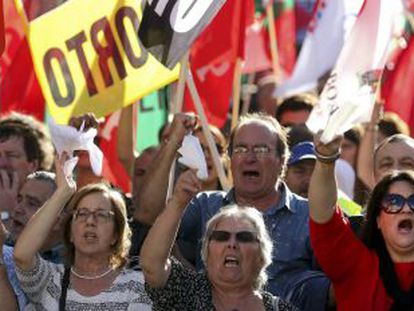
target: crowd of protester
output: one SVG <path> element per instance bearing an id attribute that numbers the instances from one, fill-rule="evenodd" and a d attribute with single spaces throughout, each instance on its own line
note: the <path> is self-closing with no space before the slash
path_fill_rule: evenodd
<path id="1" fill-rule="evenodd" d="M 285 99 L 273 107 L 272 115 L 261 112 L 249 113 L 241 116 L 236 126 L 226 135 L 213 125 L 209 127 L 219 159 L 231 185 L 229 190 L 221 183 L 211 148 L 196 115 L 179 112 L 160 132 L 160 145 L 147 148 L 138 156 L 133 149 L 131 111 L 122 111 L 118 152 L 120 160 L 131 177 L 132 193 L 125 193 L 93 173 L 86 152 L 76 152 L 80 159 L 73 175 L 65 172 L 65 162 L 72 155 L 55 153 L 46 127 L 31 117 L 17 112 L 0 118 L 0 310 L 336 310 L 414 310 L 414 142 L 403 122 L 394 116 L 381 117 L 381 103 L 377 103 L 371 121 L 357 126 L 326 144 L 320 142 L 320 134 L 313 135 L 304 124 L 319 97 L 309 93 Z M 198 137 L 207 164 L 208 178 L 200 181 L 195 171 L 176 163 L 178 151 L 186 135 Z M 73 117 L 69 126 L 86 129 L 97 127 L 99 123 L 92 114 Z M 175 168 L 174 178 L 169 178 L 171 168 Z"/>

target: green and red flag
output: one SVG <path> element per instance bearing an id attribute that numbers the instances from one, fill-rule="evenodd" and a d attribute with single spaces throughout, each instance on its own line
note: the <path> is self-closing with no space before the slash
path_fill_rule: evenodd
<path id="1" fill-rule="evenodd" d="M 279 57 L 280 66 L 286 74 L 290 75 L 294 68 L 296 60 L 296 32 L 295 19 L 294 0 L 278 0 L 273 3 L 275 16 L 275 27 L 277 36 L 277 40 Z"/>
<path id="2" fill-rule="evenodd" d="M 279 65 L 285 75 L 290 75 L 292 72 L 296 62 L 296 33 L 295 0 L 256 0 L 256 8 L 257 14 L 264 15 L 265 8 L 269 5 L 273 5 L 274 19 L 274 25 L 276 32 L 276 36 L 279 59 Z M 266 40 L 266 44 L 269 50 L 268 54 L 270 55 L 270 38 L 267 33 Z"/>

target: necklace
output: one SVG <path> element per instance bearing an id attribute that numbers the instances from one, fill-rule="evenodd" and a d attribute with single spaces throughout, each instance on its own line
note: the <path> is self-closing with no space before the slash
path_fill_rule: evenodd
<path id="1" fill-rule="evenodd" d="M 111 267 L 107 268 L 109 269 L 107 270 L 102 273 L 98 275 L 93 276 L 83 275 L 76 272 L 72 266 L 71 269 L 71 273 L 72 273 L 77 277 L 81 279 L 90 280 L 94 280 L 99 279 L 107 275 L 111 272 L 113 271 Z"/>

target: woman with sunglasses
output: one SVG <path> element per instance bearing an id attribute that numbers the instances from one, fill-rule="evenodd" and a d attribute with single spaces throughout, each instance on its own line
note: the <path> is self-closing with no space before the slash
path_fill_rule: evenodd
<path id="1" fill-rule="evenodd" d="M 150 301 L 145 293 L 142 275 L 137 272 L 125 269 L 130 242 L 130 230 L 127 223 L 125 203 L 120 193 L 105 184 L 90 184 L 76 191 L 76 186 L 73 178 L 64 176 L 63 167 L 68 157 L 64 154 L 56 163 L 56 179 L 58 187 L 52 196 L 31 219 L 21 234 L 15 246 L 14 254 L 16 266 L 16 272 L 23 290 L 36 310 L 85 310 L 151 310 Z M 50 263 L 42 259 L 38 253 L 47 236 L 59 217 L 64 207 L 68 215 L 64 228 L 64 242 L 67 252 L 67 266 Z"/>
<path id="2" fill-rule="evenodd" d="M 294 310 L 289 304 L 262 290 L 267 278 L 265 270 L 271 261 L 272 243 L 266 230 L 264 222 L 260 212 L 253 208 L 233 206 L 225 207 L 208 222 L 202 246 L 202 257 L 207 271 L 203 273 L 198 273 L 191 269 L 185 267 L 174 258 L 170 256 L 182 215 L 190 199 L 199 191 L 201 184 L 194 172 L 189 170 L 183 173 L 179 178 L 172 197 L 163 211 L 158 217 L 148 234 L 141 251 L 141 266 L 144 273 L 146 284 L 146 289 L 153 302 L 154 310 Z"/>
<path id="3" fill-rule="evenodd" d="M 323 144 L 318 136 L 315 140 L 316 152 L 318 159 L 311 180 L 309 191 L 309 201 L 311 221 L 310 226 L 311 239 L 314 251 L 321 267 L 332 281 L 336 298 L 338 310 L 414 310 L 414 171 L 395 171 L 385 176 L 374 188 L 367 206 L 366 220 L 362 230 L 362 241 L 354 235 L 348 222 L 338 207 L 336 185 L 334 174 L 334 163 L 339 154 L 339 149 L 341 138 L 337 138 L 329 144 Z"/>

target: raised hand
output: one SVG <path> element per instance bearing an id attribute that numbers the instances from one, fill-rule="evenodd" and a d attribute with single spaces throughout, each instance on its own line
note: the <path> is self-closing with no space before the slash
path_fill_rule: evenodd
<path id="1" fill-rule="evenodd" d="M 69 125 L 74 127 L 79 130 L 83 122 L 85 122 L 84 126 L 84 130 L 86 131 L 90 128 L 98 128 L 98 127 L 101 122 L 101 121 L 97 119 L 93 113 L 87 113 L 80 116 L 76 116 L 72 117 L 69 121 Z"/>
<path id="2" fill-rule="evenodd" d="M 18 175 L 16 171 L 11 172 L 5 169 L 0 169 L 0 212 L 6 211 L 8 212 L 14 209 L 17 203 L 17 199 L 19 184 L 19 179 Z"/>
<path id="3" fill-rule="evenodd" d="M 69 159 L 69 155 L 65 152 L 63 152 L 60 156 L 56 158 L 55 162 L 56 176 L 56 181 L 58 188 L 63 189 L 65 189 L 72 194 L 77 191 L 76 190 L 76 183 L 73 178 L 72 173 L 68 176 L 65 175 L 64 168 L 65 162 Z"/>
<path id="4" fill-rule="evenodd" d="M 326 144 L 323 143 L 320 139 L 322 135 L 322 131 L 321 131 L 314 136 L 314 141 L 315 149 L 316 153 L 321 155 L 327 157 L 333 156 L 340 153 L 340 149 L 342 138 L 343 140 L 343 135 L 339 135 L 335 137 L 332 141 Z"/>
<path id="5" fill-rule="evenodd" d="M 197 118 L 195 114 L 191 113 L 177 113 L 175 115 L 170 128 L 167 134 L 168 136 L 168 140 L 176 144 L 177 146 L 181 144 L 183 139 L 185 135 L 189 133 L 193 130 L 197 123 Z"/>
<path id="6" fill-rule="evenodd" d="M 187 206 L 190 201 L 201 189 L 201 181 L 197 178 L 195 170 L 188 170 L 183 173 L 179 177 L 175 186 L 173 195 L 171 199 L 176 203 L 178 207 L 183 209 Z"/>

